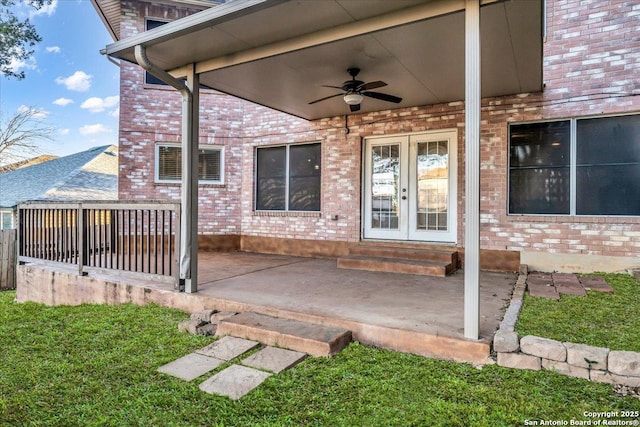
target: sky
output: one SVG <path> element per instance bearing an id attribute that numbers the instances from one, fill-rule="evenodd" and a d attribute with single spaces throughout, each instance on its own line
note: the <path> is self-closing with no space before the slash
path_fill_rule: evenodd
<path id="1" fill-rule="evenodd" d="M 10 117 L 22 109 L 29 108 L 37 110 L 40 118 L 47 126 L 53 128 L 52 140 L 39 143 L 41 153 L 62 156 L 86 150 L 92 147 L 118 143 L 119 83 L 119 68 L 98 51 L 113 41 L 89 0 L 54 0 L 52 4 L 33 15 L 34 9 L 21 5 L 16 9 L 20 16 L 30 18 L 42 40 L 36 47 L 32 60 L 14 66 L 14 70 L 24 70 L 27 76 L 22 80 L 0 76 L 0 112 L 3 117 Z"/>

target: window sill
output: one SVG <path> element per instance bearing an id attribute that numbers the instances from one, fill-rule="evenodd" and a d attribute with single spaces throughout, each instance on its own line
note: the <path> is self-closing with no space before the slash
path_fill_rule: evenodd
<path id="1" fill-rule="evenodd" d="M 316 212 L 294 211 L 254 211 L 252 216 L 265 217 L 306 217 L 321 218 L 321 212 Z"/>
<path id="2" fill-rule="evenodd" d="M 198 185 L 199 188 L 223 188 L 227 186 L 223 183 L 207 182 L 199 182 Z M 179 182 L 159 182 L 157 181 L 153 183 L 157 186 L 170 187 L 178 187 L 182 184 Z"/>
<path id="3" fill-rule="evenodd" d="M 592 223 L 615 224 L 635 224 L 640 223 L 640 217 L 636 216 L 598 216 L 546 215 L 529 215 L 507 214 L 507 221 L 512 223 L 519 222 L 546 223 Z"/>

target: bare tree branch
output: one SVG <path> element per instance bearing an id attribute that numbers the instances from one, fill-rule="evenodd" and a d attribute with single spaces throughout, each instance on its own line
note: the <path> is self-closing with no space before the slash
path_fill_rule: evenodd
<path id="1" fill-rule="evenodd" d="M 22 161 L 40 154 L 38 143 L 42 141 L 50 141 L 54 139 L 55 129 L 44 122 L 41 117 L 41 112 L 33 108 L 22 108 L 16 113 L 5 120 L 5 116 L 0 115 L 0 165 L 7 165 Z"/>

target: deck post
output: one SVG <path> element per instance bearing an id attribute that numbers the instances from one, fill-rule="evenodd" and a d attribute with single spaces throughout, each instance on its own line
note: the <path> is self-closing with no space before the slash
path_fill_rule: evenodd
<path id="1" fill-rule="evenodd" d="M 477 340 L 479 336 L 480 307 L 479 288 L 480 212 L 480 124 L 481 102 L 480 55 L 480 7 L 479 0 L 466 0 L 465 15 L 465 226 L 464 241 L 465 245 L 464 290 L 464 334 L 465 338 Z"/>
<path id="2" fill-rule="evenodd" d="M 184 280 L 184 291 L 188 293 L 197 292 L 198 241 L 198 169 L 199 123 L 199 75 L 195 73 L 195 68 L 193 65 L 187 76 L 187 87 L 191 93 L 191 97 L 183 98 L 182 105 L 182 165 L 181 222 L 180 260 L 180 278 Z"/>

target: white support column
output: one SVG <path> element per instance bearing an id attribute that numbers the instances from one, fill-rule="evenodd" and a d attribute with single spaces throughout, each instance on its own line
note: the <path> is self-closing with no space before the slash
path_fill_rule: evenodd
<path id="1" fill-rule="evenodd" d="M 187 76 L 187 86 L 192 96 L 183 98 L 182 105 L 182 174 L 181 181 L 182 185 L 181 202 L 181 220 L 180 273 L 180 279 L 184 281 L 184 291 L 188 293 L 197 292 L 198 246 L 198 157 L 199 135 L 199 75 L 195 73 L 195 66 Z"/>
<path id="2" fill-rule="evenodd" d="M 481 87 L 480 64 L 480 0 L 466 0 L 465 21 L 465 166 L 465 227 L 464 242 L 465 246 L 464 291 L 464 337 L 477 340 L 479 336 L 480 306 L 479 289 L 480 214 L 480 105 Z"/>

